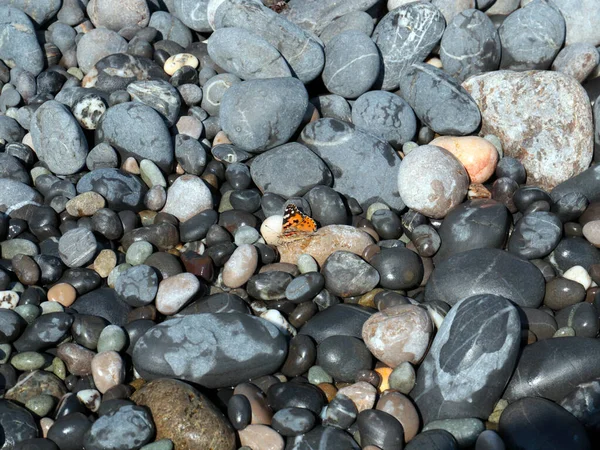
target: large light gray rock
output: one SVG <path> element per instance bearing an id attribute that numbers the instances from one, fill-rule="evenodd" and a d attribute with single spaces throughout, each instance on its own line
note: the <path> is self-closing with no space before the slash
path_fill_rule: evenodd
<path id="1" fill-rule="evenodd" d="M 159 33 L 159 39 L 168 40 L 175 42 L 185 48 L 192 42 L 192 33 L 178 18 L 164 11 L 158 11 L 153 13 L 148 24 L 149 26 L 157 29 Z"/>
<path id="2" fill-rule="evenodd" d="M 212 30 L 209 24 L 207 14 L 207 7 L 210 0 L 171 0 L 173 4 L 173 8 L 168 11 L 189 28 L 198 32 L 211 32 Z"/>
<path id="3" fill-rule="evenodd" d="M 6 212 L 9 208 L 17 207 L 21 204 L 32 202 L 32 203 L 43 203 L 43 197 L 35 190 L 30 186 L 22 182 L 7 178 L 0 178 L 0 212 Z"/>
<path id="4" fill-rule="evenodd" d="M 600 27 L 596 26 L 600 21 L 600 9 L 596 0 L 551 0 L 551 3 L 558 8 L 566 23 L 566 34 L 565 45 L 569 45 L 579 42 L 583 42 L 598 46 L 600 45 Z"/>
<path id="5" fill-rule="evenodd" d="M 226 91 L 221 100 L 219 116 L 221 127 L 233 144 L 245 150 L 259 152 L 286 143 L 299 126 L 308 106 L 308 94 L 303 84 L 297 79 L 288 77 L 283 78 L 256 80 L 247 81 L 233 85 Z"/>
<path id="6" fill-rule="evenodd" d="M 146 0 L 90 0 L 87 4 L 87 12 L 90 19 L 96 28 L 103 27 L 110 29 L 117 32 L 121 29 L 127 27 L 138 26 L 143 28 L 147 26 L 150 18 L 150 12 Z"/>
<path id="7" fill-rule="evenodd" d="M 393 209 L 402 210 L 405 206 L 397 189 L 397 174 L 401 161 L 397 154 L 388 143 L 374 136 L 359 129 L 353 125 L 336 119 L 326 118 L 309 123 L 302 132 L 298 141 L 308 147 L 323 159 L 333 174 L 334 180 L 333 187 L 337 192 L 357 200 L 365 211 L 371 203 L 380 202 L 385 203 Z"/>
<path id="8" fill-rule="evenodd" d="M 235 75 L 244 80 L 263 78 L 291 77 L 292 73 L 287 63 L 276 48 L 260 36 L 245 29 L 232 27 L 217 29 L 209 38 L 207 45 L 208 52 L 213 61 L 226 71 Z"/>
<path id="9" fill-rule="evenodd" d="M 54 100 L 45 103 L 37 109 L 31 122 L 31 135 L 38 158 L 45 163 L 52 172 L 59 175 L 70 175 L 76 173 L 85 166 L 85 162 L 88 152 L 88 143 L 81 127 L 70 111 L 62 104 Z"/>
<path id="10" fill-rule="evenodd" d="M 4 61 L 9 67 L 18 67 L 31 73 L 36 76 L 41 72 L 44 66 L 44 55 L 36 36 L 35 29 L 31 21 L 27 15 L 19 9 L 7 6 L 0 6 L 0 60 Z"/>
<path id="11" fill-rule="evenodd" d="M 584 171 L 590 164 L 593 153 L 593 126 L 591 109 L 589 99 L 585 91 L 577 81 L 570 77 L 557 72 L 543 71 L 513 72 L 509 71 L 499 71 L 473 77 L 462 84 L 468 90 L 482 112 L 482 123 L 480 135 L 493 134 L 500 139 L 505 155 L 519 159 L 523 164 L 527 172 L 527 183 L 537 185 L 548 191 L 560 183 Z M 551 109 L 540 105 L 554 105 Z"/>
<path id="12" fill-rule="evenodd" d="M 111 30 L 104 28 L 98 28 L 89 31 L 88 33 L 83 34 L 77 45 L 77 60 L 79 67 L 84 73 L 88 73 L 100 59 L 112 54 L 119 53 L 126 53 L 128 45 L 126 40 L 117 33 Z"/>
<path id="13" fill-rule="evenodd" d="M 318 77 L 322 70 L 325 60 L 322 46 L 315 37 L 270 9 L 262 6 L 253 0 L 224 0 L 216 11 L 215 20 L 216 29 L 227 27 L 237 27 L 246 29 L 261 36 L 281 53 L 295 74 L 302 82 L 306 83 Z"/>
<path id="14" fill-rule="evenodd" d="M 287 354 L 287 340 L 277 327 L 264 319 L 240 313 L 205 313 L 173 318 L 149 329 L 136 343 L 133 353 L 133 363 L 136 370 L 147 380 L 164 377 L 175 378 L 193 382 L 208 388 L 230 387 L 244 381 L 273 373 L 281 366 Z"/>
<path id="15" fill-rule="evenodd" d="M 62 4 L 62 0 L 40 0 L 33 2 L 29 0 L 0 0 L 0 6 L 10 6 L 19 9 L 29 16 L 36 25 L 42 25 L 56 15 Z"/>
<path id="16" fill-rule="evenodd" d="M 398 81 L 403 72 L 410 67 L 412 63 L 423 61 L 443 36 L 445 25 L 444 17 L 436 7 L 428 3 L 414 2 L 402 6 L 391 11 L 383 17 L 373 32 L 373 39 L 381 52 L 384 67 L 380 74 L 381 88 L 385 90 L 392 90 L 398 88 Z"/>

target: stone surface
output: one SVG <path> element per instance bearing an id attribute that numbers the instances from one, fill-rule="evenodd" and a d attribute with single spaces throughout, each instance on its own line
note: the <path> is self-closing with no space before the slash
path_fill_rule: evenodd
<path id="1" fill-rule="evenodd" d="M 152 417 L 145 407 L 126 405 L 110 413 L 103 415 L 95 421 L 86 434 L 84 441 L 84 445 L 86 449 L 95 450 L 106 450 L 110 449 L 121 450 L 138 448 L 151 441 L 155 431 Z"/>
<path id="2" fill-rule="evenodd" d="M 32 414 L 26 409 L 8 400 L 0 399 L 0 430 L 2 430 L 3 440 L 3 448 L 8 449 L 17 448 L 18 443 L 28 439 L 32 439 L 38 437 L 38 431 L 36 422 Z"/>
<path id="3" fill-rule="evenodd" d="M 479 417 L 484 420 L 489 416 L 500 397 L 513 371 L 519 352 L 521 329 L 519 315 L 516 308 L 505 298 L 493 295 L 485 294 L 462 300 L 453 307 L 444 320 L 423 363 L 418 370 L 415 388 L 411 392 L 411 396 L 415 401 L 425 423 L 439 419 Z M 472 320 L 485 314 L 485 320 L 481 321 Z"/>
<path id="4" fill-rule="evenodd" d="M 537 185 L 547 190 L 580 173 L 588 167 L 593 154 L 593 128 L 591 112 L 587 96 L 579 83 L 572 78 L 559 73 L 546 71 L 517 72 L 502 71 L 472 77 L 463 84 L 473 97 L 482 112 L 482 120 L 481 135 L 493 134 L 499 138 L 505 155 L 516 158 L 522 162 L 527 172 L 527 183 Z M 561 114 L 557 115 L 553 111 L 536 107 L 540 104 L 553 104 L 560 105 Z"/>
<path id="5" fill-rule="evenodd" d="M 529 262 L 502 250 L 481 248 L 467 251 L 455 255 L 438 264 L 431 275 L 425 289 L 425 301 L 440 300 L 452 305 L 465 298 L 476 295 L 487 294 L 504 297 L 523 307 L 538 307 L 543 299 L 545 288 L 544 278 L 538 268 Z"/>
<path id="6" fill-rule="evenodd" d="M 591 24 L 600 19 L 600 11 L 596 8 L 593 0 L 553 0 L 552 3 L 558 8 L 566 23 L 566 33 L 565 44 L 569 45 L 580 42 L 586 42 L 596 46 L 600 45 L 600 34 L 598 29 Z"/>
<path id="7" fill-rule="evenodd" d="M 180 96 L 175 88 L 169 82 L 162 80 L 149 80 L 147 81 L 134 81 L 127 86 L 127 91 L 131 96 L 134 101 L 140 102 L 150 107 L 160 114 L 168 127 L 172 126 L 178 121 L 181 104 Z"/>
<path id="8" fill-rule="evenodd" d="M 287 352 L 287 344 L 284 337 L 276 327 L 263 319 L 238 313 L 215 313 L 184 316 L 167 321 L 152 328 L 136 342 L 133 355 L 134 365 L 137 371 L 147 379 L 169 376 L 194 382 L 210 388 L 230 386 L 246 380 L 271 373 L 282 364 Z"/>
<path id="9" fill-rule="evenodd" d="M 144 27 L 148 25 L 150 17 L 150 12 L 146 0 L 127 0 L 122 2 L 113 0 L 106 1 L 98 0 L 90 0 L 87 4 L 87 12 L 94 26 L 99 27 L 104 27 L 114 31 L 118 31 L 125 27 L 134 26 Z"/>
<path id="10" fill-rule="evenodd" d="M 465 167 L 471 183 L 485 183 L 494 173 L 499 157 L 497 149 L 492 143 L 485 139 L 473 136 L 441 136 L 430 142 L 430 145 L 435 145 L 444 148 L 453 154 Z"/>
<path id="11" fill-rule="evenodd" d="M 323 265 L 321 272 L 325 279 L 325 286 L 328 291 L 335 295 L 342 297 L 347 297 L 361 295 L 371 290 L 378 284 L 380 277 L 377 271 L 365 261 L 357 255 L 353 253 L 345 251 L 336 251 L 329 256 Z"/>
<path id="12" fill-rule="evenodd" d="M 156 429 L 156 439 L 170 439 L 176 448 L 192 448 L 202 450 L 232 450 L 236 448 L 234 432 L 222 413 L 215 407 L 207 397 L 191 386 L 183 382 L 176 380 L 163 378 L 149 382 L 136 391 L 130 398 L 139 405 L 147 407 L 152 414 Z M 178 427 L 174 427 L 173 423 L 177 423 Z"/>
<path id="13" fill-rule="evenodd" d="M 168 189 L 166 203 L 162 212 L 173 215 L 183 222 L 204 211 L 211 209 L 213 206 L 212 196 L 209 189 L 202 179 L 193 175 L 183 175 L 176 180 Z"/>
<path id="14" fill-rule="evenodd" d="M 542 211 L 537 211 L 525 215 L 522 219 L 517 222 L 508 242 L 508 250 L 512 253 L 525 259 L 531 259 L 542 258 L 548 255 L 558 244 L 562 235 L 562 223 L 555 214 Z"/>
<path id="15" fill-rule="evenodd" d="M 18 67 L 31 73 L 35 76 L 41 72 L 44 66 L 44 56 L 43 51 L 35 35 L 35 29 L 29 17 L 15 5 L 17 7 L 5 6 L 4 4 L 0 6 L 0 15 L 3 19 L 0 23 L 0 33 L 3 37 L 0 41 L 0 59 L 4 61 L 11 67 Z"/>
<path id="16" fill-rule="evenodd" d="M 85 192 L 93 191 L 99 194 L 106 199 L 109 208 L 115 211 L 131 210 L 138 211 L 144 209 L 143 200 L 147 190 L 146 185 L 136 176 L 117 169 L 107 168 L 93 170 L 82 177 L 77 184 L 77 192 L 81 194 Z"/>
<path id="17" fill-rule="evenodd" d="M 334 179 L 333 188 L 338 192 L 352 198 L 356 199 L 365 211 L 371 203 L 382 202 L 395 210 L 402 210 L 405 205 L 398 192 L 395 178 L 401 161 L 390 145 L 348 123 L 335 119 L 326 118 L 309 123 L 302 132 L 298 141 L 306 146 L 323 159 L 333 174 Z"/>
<path id="18" fill-rule="evenodd" d="M 373 32 L 373 39 L 381 52 L 384 67 L 380 76 L 383 90 L 392 90 L 397 88 L 399 79 L 404 72 L 412 63 L 423 61 L 443 36 L 445 25 L 445 20 L 439 9 L 429 3 L 419 2 L 413 2 L 402 6 L 391 11 L 382 18 Z"/>
<path id="19" fill-rule="evenodd" d="M 60 175 L 72 175 L 84 167 L 88 151 L 88 144 L 81 128 L 69 110 L 59 102 L 50 100 L 37 109 L 31 124 L 31 135 L 34 147 L 40 160 L 46 163 L 49 169 L 54 173 Z"/>
<path id="20" fill-rule="evenodd" d="M 125 53 L 127 50 L 127 41 L 116 32 L 105 28 L 96 28 L 83 35 L 77 44 L 77 59 L 79 67 L 84 73 L 88 73 L 98 61 L 107 56 L 116 53 Z"/>

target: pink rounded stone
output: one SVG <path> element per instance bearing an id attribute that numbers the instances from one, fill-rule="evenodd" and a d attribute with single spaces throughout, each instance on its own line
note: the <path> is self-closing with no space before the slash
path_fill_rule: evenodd
<path id="1" fill-rule="evenodd" d="M 223 270 L 223 283 L 230 288 L 237 288 L 242 286 L 246 283 L 256 270 L 258 263 L 258 253 L 255 247 L 249 244 L 242 244 L 233 253 L 229 259 L 225 264 Z"/>
<path id="2" fill-rule="evenodd" d="M 453 154 L 465 167 L 472 183 L 483 183 L 488 180 L 495 171 L 498 160 L 498 152 L 492 143 L 483 138 L 474 136 L 442 136 L 433 140 L 429 145 L 434 145 L 444 148 Z"/>
<path id="3" fill-rule="evenodd" d="M 268 404 L 266 396 L 262 390 L 253 384 L 249 383 L 241 383 L 235 387 L 233 394 L 236 395 L 243 395 L 250 401 L 252 415 L 251 424 L 256 425 L 270 425 L 272 421 L 273 412 Z"/>
<path id="4" fill-rule="evenodd" d="M 123 361 L 120 355 L 114 351 L 99 352 L 91 361 L 93 379 L 96 386 L 97 390 L 103 394 L 110 388 L 119 384 L 122 384 L 125 378 L 125 369 Z"/>
<path id="5" fill-rule="evenodd" d="M 406 442 L 410 441 L 418 432 L 420 423 L 419 415 L 415 407 L 409 398 L 401 393 L 396 391 L 387 391 L 380 397 L 375 409 L 383 411 L 395 417 L 402 425 L 404 429 L 404 436 Z"/>
<path id="6" fill-rule="evenodd" d="M 367 347 L 376 358 L 393 368 L 406 361 L 416 364 L 423 358 L 428 347 L 433 330 L 431 319 L 425 309 L 415 305 L 400 305 L 385 309 L 372 315 L 364 324 L 362 330 L 362 337 Z"/>
<path id="7" fill-rule="evenodd" d="M 159 285 L 156 297 L 156 307 L 158 311 L 165 315 L 172 315 L 178 312 L 199 290 L 201 285 L 197 277 L 191 273 L 181 273 L 162 280 Z"/>
<path id="8" fill-rule="evenodd" d="M 281 435 L 271 428 L 265 425 L 249 425 L 242 430 L 238 431 L 241 444 L 249 447 L 253 450 L 283 450 L 285 445 L 284 441 Z"/>
<path id="9" fill-rule="evenodd" d="M 375 403 L 377 393 L 377 389 L 371 384 L 363 381 L 360 381 L 348 386 L 339 389 L 338 394 L 342 394 L 350 398 L 355 404 L 359 413 L 363 411 L 363 410 L 372 409 Z"/>

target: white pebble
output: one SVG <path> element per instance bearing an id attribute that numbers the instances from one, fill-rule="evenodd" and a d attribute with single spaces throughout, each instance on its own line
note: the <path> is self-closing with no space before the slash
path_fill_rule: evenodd
<path id="1" fill-rule="evenodd" d="M 563 277 L 570 280 L 575 281 L 579 283 L 587 290 L 591 285 L 592 281 L 590 276 L 583 266 L 574 266 L 564 272 Z"/>
<path id="2" fill-rule="evenodd" d="M 260 317 L 274 324 L 283 331 L 288 333 L 294 337 L 297 333 L 296 329 L 284 318 L 280 312 L 274 309 L 270 309 L 260 315 Z"/>

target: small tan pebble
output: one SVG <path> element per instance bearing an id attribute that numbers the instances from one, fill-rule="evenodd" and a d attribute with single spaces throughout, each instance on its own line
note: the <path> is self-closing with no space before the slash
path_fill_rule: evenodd
<path id="1" fill-rule="evenodd" d="M 185 174 L 185 171 L 182 166 L 178 163 L 176 166 L 175 170 L 176 174 L 181 175 Z"/>
<path id="2" fill-rule="evenodd" d="M 339 389 L 338 393 L 345 395 L 351 399 L 355 404 L 359 413 L 367 409 L 372 409 L 375 403 L 377 393 L 377 389 L 372 385 L 363 381 L 361 381 Z"/>
<path id="3" fill-rule="evenodd" d="M 207 184 L 216 189 L 218 189 L 219 185 L 216 175 L 212 174 L 213 173 L 209 173 L 207 174 L 203 174 L 201 177 Z"/>
<path id="4" fill-rule="evenodd" d="M 43 438 L 46 438 L 49 430 L 52 426 L 54 424 L 54 420 L 51 419 L 47 417 L 45 417 L 40 419 L 40 430 L 41 428 Z"/>
<path id="5" fill-rule="evenodd" d="M 582 231 L 584 236 L 590 243 L 596 247 L 600 247 L 600 220 L 594 220 L 586 223 L 583 227 Z"/>
<path id="6" fill-rule="evenodd" d="M 215 136 L 212 143 L 213 147 L 217 145 L 226 144 L 231 144 L 231 142 L 227 136 L 223 131 L 219 131 Z"/>
<path id="7" fill-rule="evenodd" d="M 181 116 L 175 125 L 175 128 L 178 134 L 186 135 L 191 137 L 194 139 L 199 139 L 202 133 L 203 129 L 203 125 L 199 120 L 194 117 L 190 116 Z"/>
<path id="8" fill-rule="evenodd" d="M 116 266 L 117 261 L 117 257 L 114 251 L 107 249 L 103 249 L 99 254 L 94 261 L 93 265 L 93 269 L 99 274 L 101 278 L 107 278 L 110 273 Z"/>
<path id="9" fill-rule="evenodd" d="M 442 136 L 431 141 L 430 145 L 435 145 L 444 148 L 453 154 L 464 166 L 469 176 L 472 183 L 483 183 L 488 180 L 495 171 L 498 160 L 498 152 L 495 146 L 490 142 L 483 138 L 475 136 Z"/>
<path id="10" fill-rule="evenodd" d="M 381 383 L 379 387 L 379 392 L 383 392 L 389 389 L 390 389 L 389 382 L 389 377 L 392 373 L 393 369 L 389 367 L 377 367 L 379 368 L 375 368 L 375 370 L 381 377 Z"/>
<path id="11" fill-rule="evenodd" d="M 28 145 L 35 153 L 36 149 L 34 147 L 31 133 L 27 133 L 24 137 L 23 136 L 22 143 Z"/>
<path id="12" fill-rule="evenodd" d="M 75 288 L 71 285 L 67 283 L 58 283 L 50 288 L 47 293 L 47 297 L 49 301 L 54 301 L 59 303 L 65 307 L 71 306 L 75 300 L 77 295 Z"/>
<path id="13" fill-rule="evenodd" d="M 169 75 L 173 75 L 176 71 L 185 66 L 191 67 L 195 69 L 199 66 L 199 60 L 193 55 L 189 53 L 179 53 L 168 58 L 165 62 L 164 67 L 164 71 Z"/>
<path id="14" fill-rule="evenodd" d="M 389 391 L 382 394 L 376 405 L 376 409 L 386 412 L 396 418 L 402 425 L 404 429 L 405 439 L 408 442 L 417 434 L 420 424 L 419 416 L 415 406 L 407 396 L 397 391 Z"/>
<path id="15" fill-rule="evenodd" d="M 125 367 L 121 357 L 116 351 L 107 351 L 96 354 L 92 360 L 91 365 L 93 379 L 97 389 L 103 394 L 112 387 L 123 383 L 125 376 Z"/>
<path id="16" fill-rule="evenodd" d="M 135 158 L 132 157 L 128 157 L 123 163 L 121 167 L 122 169 L 123 170 L 131 174 L 138 175 L 140 175 L 140 168 L 138 163 Z"/>
<path id="17" fill-rule="evenodd" d="M 78 195 L 70 200 L 66 204 L 66 209 L 67 213 L 74 217 L 86 217 L 91 216 L 99 210 L 105 207 L 106 203 L 105 199 L 100 194 L 90 191 Z"/>
<path id="18" fill-rule="evenodd" d="M 91 374 L 91 364 L 94 357 L 95 353 L 80 345 L 73 343 L 65 343 L 58 346 L 57 355 L 66 365 L 69 372 L 77 376 L 83 376 Z"/>
<path id="19" fill-rule="evenodd" d="M 285 445 L 283 437 L 273 429 L 265 425 L 248 425 L 245 429 L 237 431 L 242 445 L 250 447 L 253 450 L 283 450 Z"/>
<path id="20" fill-rule="evenodd" d="M 433 57 L 426 60 L 426 63 L 431 65 L 439 69 L 442 69 L 443 67 L 442 61 L 438 58 L 437 57 Z"/>
<path id="21" fill-rule="evenodd" d="M 178 312 L 199 290 L 201 285 L 197 277 L 190 273 L 182 273 L 174 275 L 162 280 L 159 285 L 155 301 L 157 310 L 164 315 L 172 315 Z"/>

